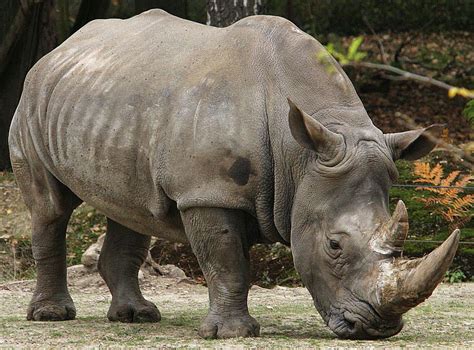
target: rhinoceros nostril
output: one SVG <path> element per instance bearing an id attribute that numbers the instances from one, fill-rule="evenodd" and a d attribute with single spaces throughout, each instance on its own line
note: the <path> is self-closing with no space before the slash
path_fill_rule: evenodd
<path id="1" fill-rule="evenodd" d="M 343 313 L 343 315 L 344 321 L 349 329 L 353 331 L 356 326 L 356 324 L 358 321 L 354 315 L 347 311 Z"/>
<path id="2" fill-rule="evenodd" d="M 349 331 L 353 331 L 355 327 L 356 323 L 357 322 L 349 320 L 346 318 L 345 317 L 344 321 L 346 324 L 346 326 Z"/>

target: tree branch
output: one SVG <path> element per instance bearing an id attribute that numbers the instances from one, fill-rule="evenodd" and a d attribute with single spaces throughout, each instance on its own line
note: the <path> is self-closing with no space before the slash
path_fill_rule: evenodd
<path id="1" fill-rule="evenodd" d="M 90 21 L 104 17 L 108 9 L 109 5 L 109 0 L 82 0 L 80 4 L 79 10 L 70 34 L 72 34 L 79 30 L 80 28 Z"/>
<path id="2" fill-rule="evenodd" d="M 378 70 L 387 71 L 398 75 L 402 78 L 396 80 L 412 80 L 427 84 L 433 85 L 447 90 L 452 91 L 459 88 L 455 86 L 446 83 L 435 79 L 406 71 L 389 65 L 383 64 L 374 63 L 366 62 L 349 62 L 345 64 L 345 66 L 360 67 Z M 463 96 L 469 98 L 474 98 L 474 93 L 470 91 L 466 90 Z"/>

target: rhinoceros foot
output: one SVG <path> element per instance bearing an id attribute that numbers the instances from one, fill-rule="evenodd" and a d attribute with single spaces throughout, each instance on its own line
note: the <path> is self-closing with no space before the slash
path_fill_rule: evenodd
<path id="1" fill-rule="evenodd" d="M 40 321 L 56 321 L 71 320 L 75 318 L 76 314 L 76 310 L 72 300 L 69 296 L 61 298 L 56 298 L 56 300 L 46 300 L 36 301 L 32 300 L 28 308 L 27 315 L 27 320 Z"/>
<path id="2" fill-rule="evenodd" d="M 255 337 L 259 336 L 260 330 L 260 325 L 254 318 L 249 315 L 231 316 L 222 316 L 209 313 L 201 324 L 198 334 L 205 339 L 245 337 Z"/>
<path id="3" fill-rule="evenodd" d="M 140 301 L 130 301 L 126 303 L 112 303 L 107 314 L 108 320 L 115 322 L 117 321 L 127 323 L 135 323 L 158 322 L 161 320 L 161 315 L 157 307 L 153 303 L 146 300 Z"/>

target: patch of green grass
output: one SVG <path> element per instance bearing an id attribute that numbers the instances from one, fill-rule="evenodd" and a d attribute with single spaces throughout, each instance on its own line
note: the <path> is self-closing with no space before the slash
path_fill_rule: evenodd
<path id="1" fill-rule="evenodd" d="M 15 178 L 13 172 L 9 171 L 0 171 L 0 183 L 9 182 L 15 182 Z"/>
<path id="2" fill-rule="evenodd" d="M 64 336 L 64 333 L 57 331 L 53 331 L 49 333 L 49 336 L 54 337 L 60 337 Z"/>
<path id="3" fill-rule="evenodd" d="M 96 242 L 99 236 L 106 231 L 106 218 L 95 209 L 88 205 L 83 204 L 74 211 L 69 223 L 67 233 L 67 252 L 68 250 L 67 261 L 67 265 L 75 265 L 80 263 L 81 257 L 84 252 L 91 244 Z"/>
<path id="4" fill-rule="evenodd" d="M 430 305 L 421 305 L 417 307 L 416 310 L 417 313 L 432 313 L 433 311 L 433 307 Z"/>
<path id="5" fill-rule="evenodd" d="M 465 227 L 461 229 L 461 233 L 463 240 L 470 240 L 474 241 L 474 227 Z"/>
<path id="6" fill-rule="evenodd" d="M 252 247 L 250 251 L 252 275 L 252 281 L 257 285 L 266 288 L 277 285 L 286 286 L 294 286 L 301 285 L 300 278 L 294 267 L 292 255 L 290 248 L 279 243 L 271 245 L 259 244 Z"/>
<path id="7" fill-rule="evenodd" d="M 447 307 L 449 307 L 449 309 L 456 308 L 461 309 L 465 308 L 465 303 L 458 301 L 451 301 L 447 302 Z"/>
<path id="8" fill-rule="evenodd" d="M 198 327 L 201 320 L 206 314 L 206 310 L 198 310 L 200 311 L 186 312 L 178 313 L 171 315 L 169 315 L 161 321 L 161 326 L 166 327 L 181 327 L 185 326 L 190 327 Z"/>
<path id="9" fill-rule="evenodd" d="M 285 316 L 289 313 L 296 313 L 300 315 L 313 315 L 317 312 L 309 299 L 307 304 L 296 304 L 291 303 L 285 304 L 281 304 L 274 308 L 270 309 L 266 306 L 255 307 L 251 307 L 251 311 L 257 315 L 263 315 L 271 313 L 273 315 L 281 315 Z"/>

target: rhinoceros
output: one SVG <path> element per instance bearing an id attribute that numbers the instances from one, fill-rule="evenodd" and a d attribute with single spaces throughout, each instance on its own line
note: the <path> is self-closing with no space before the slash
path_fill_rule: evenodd
<path id="1" fill-rule="evenodd" d="M 189 242 L 207 280 L 210 310 L 200 326 L 199 335 L 208 339 L 259 335 L 260 325 L 249 314 L 247 300 L 249 289 L 249 247 L 256 243 L 281 242 L 291 246 L 294 264 L 327 326 L 341 338 L 361 339 L 390 337 L 402 329 L 402 314 L 427 298 L 442 279 L 456 252 L 460 234 L 457 229 L 439 248 L 423 258 L 408 261 L 401 256 L 408 229 L 407 210 L 401 200 L 390 216 L 388 192 L 397 177 L 396 159 L 418 159 L 436 146 L 429 134 L 436 126 L 386 135 L 373 125 L 348 77 L 319 42 L 286 19 L 270 16 L 251 16 L 225 28 L 215 28 L 180 19 L 156 9 L 126 20 L 112 19 L 92 21 L 41 60 L 30 70 L 12 123 L 9 138 L 12 167 L 32 218 L 32 248 L 37 267 L 37 284 L 26 317 L 37 321 L 74 319 L 76 312 L 67 287 L 66 262 L 66 226 L 73 210 L 84 201 L 107 215 L 108 228 L 98 267 L 113 296 L 107 319 L 124 322 L 155 322 L 162 318 L 156 306 L 141 295 L 137 275 L 147 253 L 151 235 L 180 242 Z"/>

